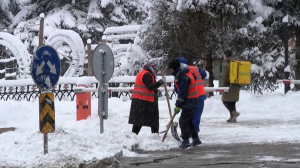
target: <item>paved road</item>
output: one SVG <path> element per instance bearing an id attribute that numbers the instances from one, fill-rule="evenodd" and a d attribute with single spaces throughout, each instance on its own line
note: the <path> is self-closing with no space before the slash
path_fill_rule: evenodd
<path id="1" fill-rule="evenodd" d="M 136 167 L 149 168 L 182 168 L 186 167 L 191 168 L 199 168 L 203 167 L 208 168 L 275 168 L 300 168 L 300 144 L 280 143 L 282 144 L 244 144 L 222 145 L 219 146 L 215 145 L 211 146 L 205 145 L 184 150 L 175 149 L 170 151 L 141 152 L 141 154 L 148 154 L 151 156 L 145 157 L 121 157 L 119 160 L 124 168 L 132 168 Z"/>

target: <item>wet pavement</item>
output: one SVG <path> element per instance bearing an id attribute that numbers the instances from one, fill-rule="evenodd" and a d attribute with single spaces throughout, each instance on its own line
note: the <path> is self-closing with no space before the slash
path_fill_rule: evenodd
<path id="1" fill-rule="evenodd" d="M 275 144 L 254 144 L 248 143 L 246 144 L 216 145 L 201 145 L 198 147 L 194 147 L 183 150 L 179 149 L 175 149 L 168 151 L 162 151 L 142 152 L 140 153 L 142 157 L 121 157 L 119 160 L 121 164 L 124 168 L 132 168 L 136 167 L 147 168 L 182 168 L 186 167 L 193 168 L 199 168 L 203 167 L 208 168 L 300 168 L 300 144 L 285 143 Z"/>

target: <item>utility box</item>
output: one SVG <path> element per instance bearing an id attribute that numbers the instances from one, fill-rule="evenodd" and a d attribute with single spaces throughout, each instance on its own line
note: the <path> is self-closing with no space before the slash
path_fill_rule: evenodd
<path id="1" fill-rule="evenodd" d="M 230 83 L 233 84 L 247 85 L 251 84 L 251 63 L 247 61 L 231 61 L 230 64 Z"/>
<path id="2" fill-rule="evenodd" d="M 77 108 L 76 117 L 76 121 L 85 120 L 89 117 L 87 116 L 91 116 L 91 92 L 86 92 L 82 93 L 77 93 L 76 96 L 76 104 Z M 81 86 L 82 87 L 87 87 L 84 85 L 77 85 L 77 87 Z"/>

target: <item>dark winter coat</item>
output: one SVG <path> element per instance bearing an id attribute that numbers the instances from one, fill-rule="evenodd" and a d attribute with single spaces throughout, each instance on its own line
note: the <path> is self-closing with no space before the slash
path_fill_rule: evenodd
<path id="1" fill-rule="evenodd" d="M 186 98 L 188 91 L 189 85 L 191 81 L 190 79 L 185 73 L 189 72 L 189 69 L 188 65 L 184 64 L 181 63 L 181 66 L 174 70 L 174 73 L 171 75 L 175 76 L 175 81 L 179 87 L 178 98 L 175 105 L 183 110 L 189 110 L 194 109 L 198 107 L 198 98 Z M 196 79 L 195 75 L 194 78 L 195 79 Z"/>
<path id="2" fill-rule="evenodd" d="M 207 76 L 207 75 L 206 71 L 200 68 L 198 68 L 200 74 L 202 78 L 203 81 Z M 188 65 L 189 65 L 186 59 L 182 57 L 180 57 L 176 59 L 181 63 Z M 200 100 L 206 100 L 207 96 L 206 98 L 206 94 L 202 95 L 197 98 Z M 174 89 L 177 94 L 178 94 L 178 89 L 174 84 Z"/>
<path id="3" fill-rule="evenodd" d="M 238 102 L 239 101 L 239 97 L 240 85 L 236 84 L 230 84 L 229 76 L 230 70 L 230 61 L 233 61 L 233 58 L 231 57 L 229 57 L 223 62 L 222 67 L 222 75 L 220 87 L 229 87 L 229 92 L 224 92 L 222 95 L 222 101 L 234 102 Z"/>
<path id="4" fill-rule="evenodd" d="M 142 100 L 135 98 L 132 99 L 131 108 L 129 118 L 129 124 L 132 124 L 138 126 L 146 126 L 159 128 L 159 118 L 158 99 L 157 95 L 158 93 L 157 88 L 158 88 L 164 83 L 158 82 L 153 83 L 151 74 L 153 73 L 148 69 L 145 69 L 149 72 L 145 74 L 144 75 L 142 79 L 143 82 L 149 90 L 154 90 L 155 93 L 154 102 L 153 102 Z"/>

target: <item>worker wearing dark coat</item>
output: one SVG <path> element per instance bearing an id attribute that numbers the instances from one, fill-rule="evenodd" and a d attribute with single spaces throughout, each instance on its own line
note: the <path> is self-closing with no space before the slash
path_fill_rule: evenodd
<path id="1" fill-rule="evenodd" d="M 198 94 L 196 84 L 196 76 L 195 76 L 190 72 L 188 65 L 184 64 L 179 64 L 181 63 L 177 60 L 172 60 L 168 65 L 168 67 L 170 71 L 175 78 L 175 85 L 177 85 L 179 90 L 178 95 L 178 97 L 175 103 L 176 107 L 173 111 L 177 114 L 179 113 L 181 108 L 182 112 L 181 115 L 179 119 L 179 124 L 181 129 L 182 137 L 183 140 L 181 145 L 178 147 L 183 149 L 187 148 L 191 145 L 189 141 L 189 137 L 191 134 L 193 139 L 192 146 L 195 146 L 201 144 L 201 142 L 198 136 L 198 134 L 193 123 L 193 119 L 194 111 L 198 106 Z"/>
<path id="2" fill-rule="evenodd" d="M 200 132 L 200 122 L 202 114 L 204 107 L 204 101 L 207 98 L 205 93 L 198 97 L 199 105 L 195 110 L 194 113 L 193 119 L 193 123 L 195 127 L 197 132 Z M 207 75 L 205 70 L 198 68 L 199 72 L 199 73 L 201 76 L 201 80 L 205 79 Z M 181 63 L 188 65 L 189 65 L 186 59 L 182 57 L 177 58 L 177 60 Z M 177 94 L 179 93 L 178 89 L 175 84 L 174 87 L 174 89 Z"/>
<path id="3" fill-rule="evenodd" d="M 163 85 L 166 80 L 167 79 L 163 78 L 156 82 L 156 76 L 158 65 L 156 62 L 148 62 L 144 67 L 142 71 L 137 75 L 135 83 L 135 87 L 132 100 L 129 118 L 129 124 L 133 124 L 132 131 L 138 135 L 142 127 L 142 126 L 146 126 L 151 127 L 151 133 L 159 133 L 159 117 L 158 100 L 157 93 L 158 93 L 157 89 L 162 85 Z"/>

